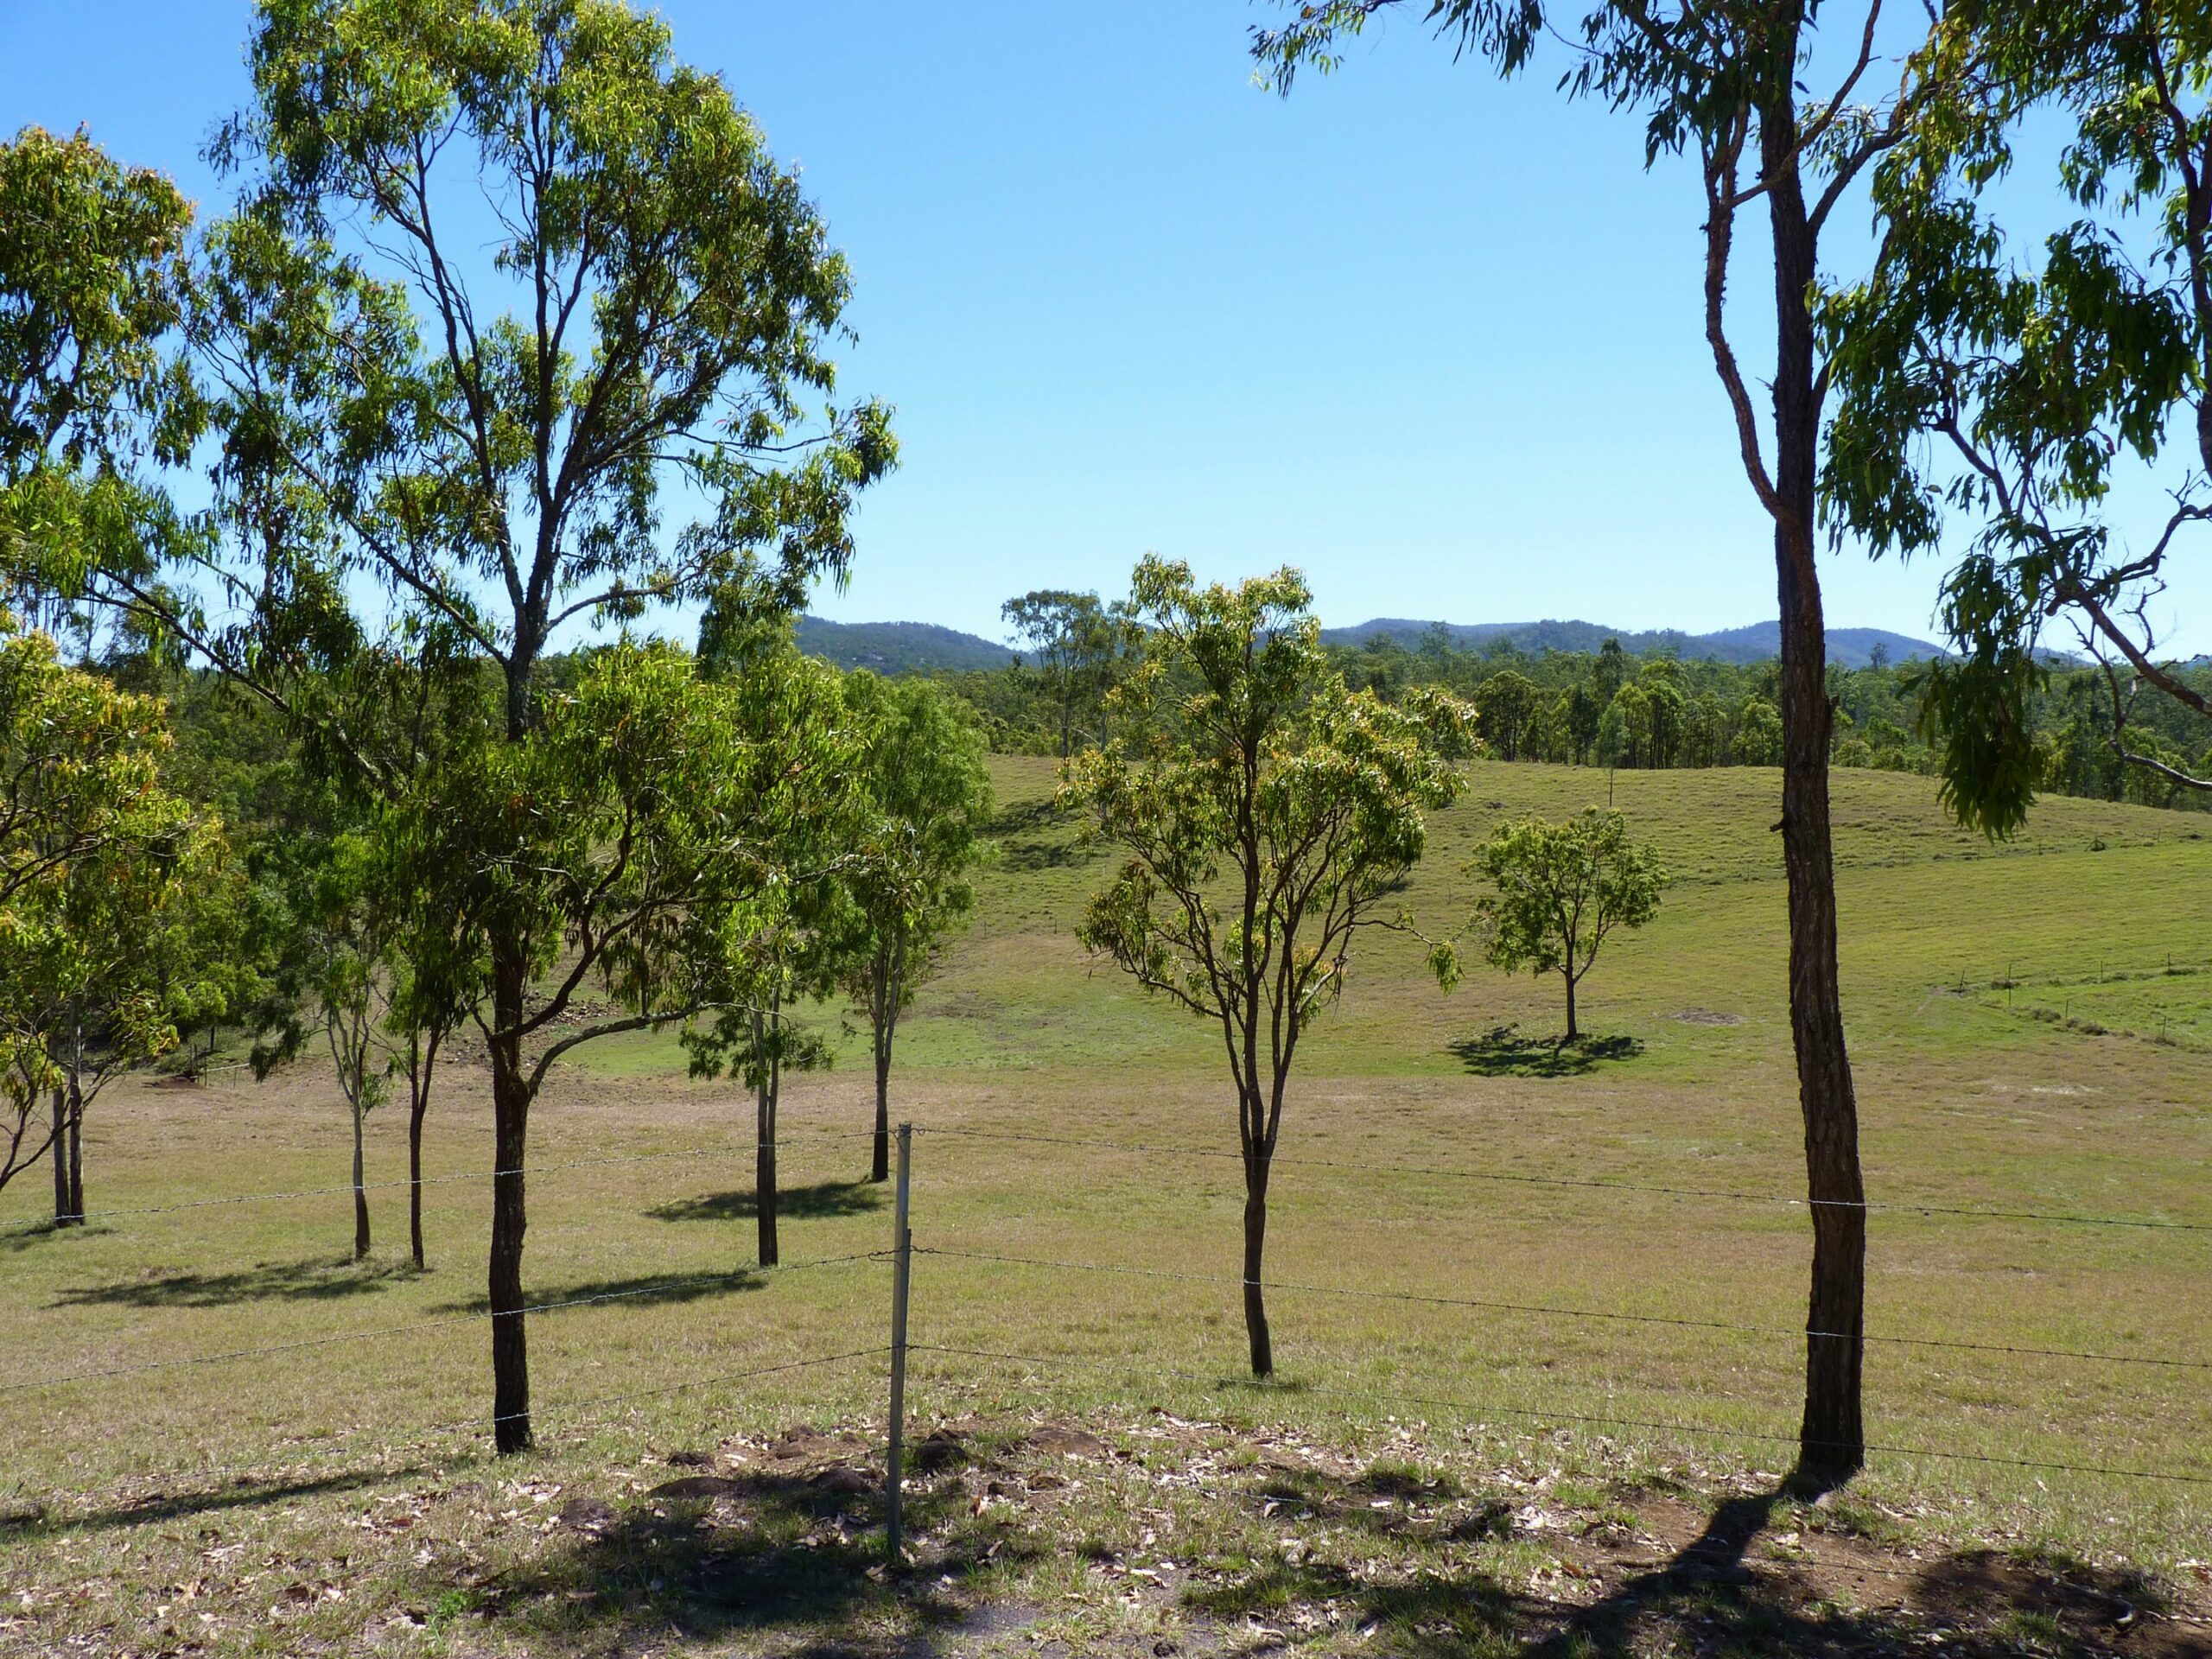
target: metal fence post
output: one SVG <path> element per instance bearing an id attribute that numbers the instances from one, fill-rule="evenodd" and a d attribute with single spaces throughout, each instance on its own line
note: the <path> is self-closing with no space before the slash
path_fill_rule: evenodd
<path id="1" fill-rule="evenodd" d="M 895 1185 L 889 1423 L 886 1495 L 887 1554 L 890 1565 L 895 1569 L 902 1561 L 903 1535 L 902 1499 L 905 1374 L 907 1348 L 907 1313 L 912 1241 L 909 1224 L 912 1125 L 901 1122 L 897 1130 Z"/>

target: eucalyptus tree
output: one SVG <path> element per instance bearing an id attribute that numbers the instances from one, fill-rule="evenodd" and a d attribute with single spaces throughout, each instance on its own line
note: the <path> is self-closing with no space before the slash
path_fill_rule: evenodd
<path id="1" fill-rule="evenodd" d="M 396 1057 L 386 1031 L 397 963 L 393 945 L 397 919 L 373 891 L 376 857 L 372 828 L 351 825 L 323 838 L 300 876 L 290 909 L 291 934 L 280 973 L 283 1015 L 274 1039 L 256 1043 L 252 1061 L 257 1076 L 264 1078 L 278 1060 L 294 1057 L 309 1039 L 309 1027 L 320 1033 L 350 1121 L 354 1260 L 365 1260 L 373 1246 L 365 1168 L 365 1133 L 367 1116 L 389 1097 Z"/>
<path id="2" fill-rule="evenodd" d="M 1342 994 L 1353 944 L 1363 931 L 1410 925 L 1393 901 L 1427 842 L 1423 810 L 1448 804 L 1462 785 L 1442 747 L 1472 747 L 1472 709 L 1436 692 L 1419 692 L 1394 708 L 1368 691 L 1352 693 L 1324 653 L 1305 578 L 1289 569 L 1236 586 L 1198 587 L 1186 564 L 1148 557 L 1135 570 L 1132 612 L 1149 631 L 1146 658 L 1122 691 L 1122 733 L 1071 761 L 1062 799 L 1087 813 L 1090 836 L 1127 850 L 1122 869 L 1090 903 L 1077 937 L 1146 987 L 1219 1028 L 1234 1087 L 1245 1189 L 1243 1287 L 1251 1371 L 1264 1379 L 1274 1370 L 1262 1284 L 1268 1188 L 1293 1064 L 1307 1026 Z"/>
<path id="3" fill-rule="evenodd" d="M 935 685 L 919 678 L 886 679 L 862 671 L 846 677 L 843 701 L 865 756 L 861 778 L 871 816 L 872 857 L 841 882 L 824 932 L 843 988 L 869 1020 L 875 1103 L 870 1179 L 888 1179 L 890 1140 L 889 1082 L 899 1019 L 936 968 L 945 941 L 969 918 L 976 899 L 970 874 L 994 851 L 986 834 L 995 808 L 983 738 L 961 705 Z"/>
<path id="4" fill-rule="evenodd" d="M 830 356 L 850 281 L 819 217 L 719 79 L 677 62 L 665 24 L 609 0 L 264 0 L 248 42 L 251 103 L 219 130 L 213 157 L 245 186 L 239 211 L 211 232 L 186 331 L 216 453 L 214 520 L 224 533 L 180 588 L 121 563 L 98 574 L 101 598 L 152 615 L 170 634 L 279 705 L 352 781 L 388 804 L 391 830 L 427 882 L 409 954 L 448 1002 L 477 1010 L 490 1060 L 496 1147 L 489 1281 L 498 1447 L 531 1444 L 522 1273 L 529 1112 L 555 1057 L 607 1033 L 683 1018 L 705 923 L 684 918 L 765 867 L 750 851 L 761 806 L 731 792 L 739 778 L 779 800 L 788 788 L 714 735 L 713 698 L 663 655 L 623 647 L 588 665 L 584 687 L 554 696 L 542 671 L 556 633 L 619 622 L 742 582 L 786 608 L 850 558 L 849 505 L 895 455 L 884 408 L 836 402 Z M 443 631 L 496 686 L 488 718 L 433 767 L 384 754 L 328 671 L 370 649 L 378 626 Z M 553 1032 L 594 975 L 629 1007 L 617 1016 Z M 382 588 L 375 607 L 353 604 L 364 584 Z"/>
<path id="5" fill-rule="evenodd" d="M 84 635 L 91 620 L 78 602 L 88 567 L 125 563 L 144 570 L 147 548 L 181 535 L 179 517 L 148 480 L 150 462 L 177 461 L 190 423 L 176 417 L 177 364 L 161 345 L 180 317 L 191 207 L 172 181 L 151 169 L 123 168 L 82 132 L 64 139 L 29 126 L 0 146 L 0 573 L 17 613 L 60 636 Z"/>
<path id="6" fill-rule="evenodd" d="M 1491 889 L 1475 905 L 1487 960 L 1505 973 L 1558 974 L 1564 983 L 1567 1043 L 1579 1041 L 1577 993 L 1606 938 L 1617 930 L 1640 928 L 1655 916 L 1669 876 L 1652 844 L 1630 841 L 1625 816 L 1593 808 L 1558 823 L 1533 817 L 1498 826 L 1466 868 L 1484 876 Z M 1431 963 L 1446 990 L 1461 976 L 1457 950 L 1447 944 L 1433 952 Z"/>
<path id="7" fill-rule="evenodd" d="M 1487 746 L 1505 760 L 1522 759 L 1538 717 L 1538 688 L 1522 673 L 1505 668 L 1483 682 L 1473 699 L 1478 715 L 1479 732 Z"/>
<path id="8" fill-rule="evenodd" d="M 1788 888 L 1789 996 L 1814 1240 L 1799 1466 L 1810 1478 L 1832 1481 L 1862 1466 L 1866 1217 L 1855 1095 L 1840 999 L 1828 766 L 1833 726 L 1817 553 L 1819 447 L 1834 366 L 1823 359 L 1814 315 L 1825 237 L 1870 168 L 1905 137 L 1923 99 L 1898 91 L 1866 102 L 1866 88 L 1896 32 L 1934 31 L 1942 13 L 1866 0 L 1847 8 L 1807 0 L 1637 0 L 1566 8 L 1535 0 L 1306 0 L 1282 28 L 1255 31 L 1254 56 L 1284 92 L 1300 66 L 1334 69 L 1339 44 L 1382 15 L 1417 15 L 1454 45 L 1511 74 L 1528 66 L 1548 38 L 1560 37 L 1569 54 L 1562 88 L 1643 116 L 1646 162 L 1688 154 L 1700 181 L 1704 333 L 1732 417 L 1744 474 L 1771 527 L 1781 628 L 1782 841 Z M 1764 270 L 1772 294 L 1772 334 L 1764 362 L 1747 364 L 1726 300 L 1741 229 L 1751 214 L 1765 219 Z"/>
<path id="9" fill-rule="evenodd" d="M 2134 720 L 2144 697 L 2212 718 L 2212 696 L 2161 644 L 2159 599 L 2176 563 L 2206 543 L 2212 500 L 2212 47 L 2200 9 L 2155 0 L 2031 0 L 2022 5 L 1952 9 L 1916 64 L 1932 112 L 1875 172 L 1884 255 L 1866 281 L 1833 290 L 1821 316 L 1835 343 L 1840 395 L 1823 483 L 1839 519 L 1883 552 L 1932 555 L 1965 533 L 1965 552 L 1945 578 L 1942 614 L 1956 654 L 1925 668 L 1923 721 L 1942 744 L 1945 798 L 1961 819 L 2000 836 L 2018 830 L 2046 774 L 2032 717 L 2051 629 L 2097 663 L 2105 694 L 2098 737 L 2120 765 L 2175 791 L 2212 791 L 2212 772 Z M 2071 221 L 2039 237 L 2004 222 L 1986 187 L 2019 165 L 2024 129 L 2032 157 L 2061 135 L 2050 181 Z M 2110 506 L 2133 483 L 2164 486 L 2171 504 L 2133 535 Z"/>
<path id="10" fill-rule="evenodd" d="M 169 972 L 179 899 L 213 853 L 213 830 L 162 784 L 162 762 L 170 740 L 156 701 L 122 692 L 95 675 L 62 664 L 50 635 L 0 628 L 0 1083 L 7 1109 L 0 1185 L 52 1151 L 56 1222 L 67 1223 L 84 1214 L 81 1145 L 84 1109 L 106 1077 L 175 1046 L 178 1008 L 189 1006 L 192 987 Z"/>
<path id="11" fill-rule="evenodd" d="M 761 849 L 777 872 L 774 889 L 726 905 L 720 913 L 721 938 L 697 999 L 715 1010 L 683 1033 L 694 1076 L 734 1076 L 753 1093 L 757 1260 L 765 1268 L 779 1263 L 779 1119 L 785 1074 L 827 1067 L 836 1053 L 826 1036 L 803 1019 L 804 1007 L 836 989 L 843 959 L 835 926 L 842 882 L 862 874 L 873 819 L 863 784 L 865 741 L 845 706 L 837 671 L 798 652 L 786 629 L 755 630 L 743 650 L 724 632 L 715 690 L 721 718 L 734 723 L 734 735 L 764 753 L 781 753 L 793 734 L 810 734 L 818 781 L 804 810 L 776 817 Z"/>
<path id="12" fill-rule="evenodd" d="M 1016 639 L 1027 645 L 1046 692 L 1058 708 L 1059 754 L 1066 759 L 1074 750 L 1081 717 L 1094 713 L 1104 720 L 1109 708 L 1107 694 L 1129 666 L 1139 636 L 1124 606 L 1103 604 L 1096 594 L 1045 588 L 1007 601 L 1001 607 L 1002 618 L 1013 627 Z"/>

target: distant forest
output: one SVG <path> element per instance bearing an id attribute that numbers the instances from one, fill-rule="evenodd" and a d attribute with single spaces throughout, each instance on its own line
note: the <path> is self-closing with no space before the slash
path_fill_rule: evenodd
<path id="1" fill-rule="evenodd" d="M 1504 633 L 1465 645 L 1458 632 L 1433 625 L 1409 640 L 1403 632 L 1378 633 L 1355 644 L 1338 632 L 1323 636 L 1349 683 L 1393 699 L 1418 686 L 1441 686 L 1474 702 L 1487 751 L 1503 760 L 1640 768 L 1778 765 L 1782 749 L 1776 660 L 1685 656 L 1671 644 L 1638 652 L 1610 637 L 1592 650 L 1529 649 Z M 1001 752 L 1058 754 L 1111 734 L 1111 691 L 1142 650 L 1141 637 L 1092 595 L 1046 593 L 1008 602 L 1007 615 L 1023 645 L 1003 667 L 923 670 L 974 708 L 993 747 Z M 2098 669 L 2053 658 L 2031 706 L 2042 788 L 2048 792 L 2190 810 L 2212 810 L 2212 801 L 2120 758 L 2113 746 L 2111 698 Z M 1893 659 L 1885 639 L 1864 644 L 1864 666 L 1831 663 L 1828 684 L 1838 706 L 1833 759 L 1837 766 L 1936 774 L 1941 759 L 1920 719 L 1924 659 Z M 2170 698 L 2145 698 L 2127 722 L 2133 748 L 2199 774 L 2212 765 L 2212 724 Z M 2198 664 L 2183 671 L 2191 683 L 2212 686 L 2212 668 Z"/>

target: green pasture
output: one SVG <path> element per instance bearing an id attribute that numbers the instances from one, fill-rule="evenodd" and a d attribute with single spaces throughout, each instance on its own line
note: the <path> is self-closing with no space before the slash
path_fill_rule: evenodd
<path id="1" fill-rule="evenodd" d="M 1493 823 L 1613 799 L 1678 874 L 1656 924 L 1610 946 L 1586 988 L 1586 1049 L 1556 1051 L 1557 988 L 1478 971 L 1448 996 L 1427 977 L 1418 938 L 1378 932 L 1362 943 L 1348 992 L 1300 1056 L 1275 1188 L 1269 1264 L 1281 1382 L 1262 1390 L 1240 1379 L 1233 1111 L 1215 1035 L 1084 958 L 1070 929 L 1109 862 L 1050 809 L 1050 762 L 995 760 L 1003 822 L 976 915 L 900 1034 L 895 1110 L 916 1123 L 914 1341 L 1022 1357 L 915 1355 L 916 1419 L 1024 1417 L 1141 1427 L 1148 1407 L 1375 1449 L 1401 1433 L 1481 1462 L 1591 1482 L 1708 1481 L 1789 1465 L 1808 1243 L 1783 984 L 1785 949 L 1772 774 L 1477 766 L 1406 895 L 1424 932 L 1457 926 L 1474 896 L 1460 867 Z M 431 1122 L 430 1272 L 405 1266 L 404 1192 L 376 1192 L 377 1255 L 353 1265 L 345 1193 L 130 1215 L 114 1211 L 343 1185 L 346 1121 L 329 1080 L 306 1066 L 257 1086 L 228 1071 L 200 1089 L 132 1087 L 100 1103 L 88 1161 L 92 1227 L 0 1235 L 2 1503 L 41 1506 L 37 1522 L 0 1530 L 0 1579 L 39 1598 L 66 1580 L 106 1586 L 35 1627 L 39 1638 L 159 1622 L 210 1548 L 359 1561 L 388 1605 L 419 1605 L 569 1547 L 515 1481 L 595 1491 L 675 1449 L 794 1422 L 880 1425 L 882 1359 L 766 1371 L 887 1342 L 887 1274 L 878 1261 L 750 1274 L 751 1106 L 734 1085 L 689 1080 L 672 1039 L 616 1039 L 558 1070 L 533 1127 L 527 1279 L 534 1301 L 583 1303 L 532 1319 L 532 1375 L 547 1450 L 521 1467 L 480 1458 L 489 1384 L 481 1285 L 491 1140 L 483 1078 L 463 1058 Z M 1926 779 L 1847 771 L 1835 778 L 1845 980 L 1872 1202 L 1869 1438 L 1884 1448 L 1847 1502 L 1865 1525 L 1936 1548 L 1968 1543 L 2171 1576 L 2212 1553 L 2212 857 L 2199 817 L 2075 800 L 2046 802 L 2019 844 L 1994 846 L 1946 823 Z M 871 1088 L 855 1042 L 836 1069 L 788 1085 L 784 1254 L 792 1264 L 882 1249 L 891 1236 L 884 1192 L 862 1182 Z M 355 1522 L 389 1491 L 460 1484 L 484 1496 L 467 1543 L 376 1545 Z M 422 1625 L 423 1651 L 598 1651 L 583 1617 L 563 1624 Z M 404 1174 L 404 1122 L 382 1113 L 372 1123 L 371 1179 Z M 0 1198 L 0 1224 L 35 1223 L 46 1191 L 33 1177 Z M 352 1640 L 359 1612 L 334 1601 L 293 1629 Z M 266 1586 L 221 1602 L 223 1628 L 283 1652 L 244 1621 Z M 1056 1607 L 1055 1567 L 989 1570 Z M 2148 1225 L 2044 1222 L 1953 1211 L 2031 1211 Z M 168 1368 L 44 1387 L 41 1380 L 159 1363 Z"/>

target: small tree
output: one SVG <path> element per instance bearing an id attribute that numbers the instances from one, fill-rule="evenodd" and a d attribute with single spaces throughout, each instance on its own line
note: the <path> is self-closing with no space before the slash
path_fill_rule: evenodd
<path id="1" fill-rule="evenodd" d="M 86 573 L 94 596 L 140 615 L 277 705 L 391 811 L 425 872 L 444 941 L 435 980 L 480 1018 L 489 1063 L 495 1146 L 489 1290 L 495 1444 L 505 1453 L 531 1446 L 524 1255 L 529 1115 L 549 1065 L 580 1041 L 683 1018 L 705 963 L 688 955 L 702 905 L 766 874 L 749 855 L 761 799 L 782 800 L 792 774 L 721 752 L 686 664 L 628 652 L 575 697 L 548 683 L 553 641 L 710 595 L 741 575 L 795 609 L 819 575 L 848 568 L 852 499 L 896 458 L 886 408 L 829 402 L 849 274 L 817 213 L 722 80 L 677 61 L 664 22 L 610 0 L 524 0 L 406 6 L 271 0 L 257 8 L 249 44 L 250 104 L 216 134 L 214 160 L 245 181 L 245 202 L 207 237 L 185 327 L 201 395 L 186 401 L 218 434 L 211 542 L 181 584 L 118 556 Z M 398 635 L 444 627 L 498 695 L 493 726 L 425 777 L 409 777 L 373 752 L 324 666 L 354 656 L 379 622 Z M 581 984 L 595 975 L 625 1013 L 553 1037 Z M 190 602 L 208 592 L 242 596 L 228 620 Z M 489 217 L 448 212 L 461 199 L 490 202 Z"/>
<path id="2" fill-rule="evenodd" d="M 1495 890 L 1478 899 L 1475 912 L 1484 931 L 1485 958 L 1505 973 L 1560 974 L 1566 988 L 1566 1043 L 1580 1040 L 1576 994 L 1605 938 L 1617 928 L 1638 929 L 1655 915 L 1669 876 L 1651 844 L 1630 842 L 1624 815 L 1591 808 L 1574 817 L 1554 824 L 1534 817 L 1498 828 L 1466 868 L 1486 878 Z M 1447 990 L 1458 979 L 1457 955 L 1446 946 L 1432 960 Z"/>
<path id="3" fill-rule="evenodd" d="M 862 785 L 877 822 L 878 855 L 842 885 L 836 918 L 830 925 L 842 985 L 869 1019 L 876 1092 L 871 1180 L 887 1180 L 889 1171 L 889 1078 L 898 1020 L 936 966 L 938 950 L 973 910 L 974 893 L 968 874 L 994 850 L 983 834 L 993 812 L 993 798 L 982 736 L 956 701 L 924 679 L 889 680 L 861 671 L 847 678 L 845 704 L 866 755 Z"/>
<path id="4" fill-rule="evenodd" d="M 56 1222 L 82 1215 L 81 1154 L 73 1161 L 91 1083 L 166 1051 L 177 1042 L 174 1005 L 158 976 L 167 955 L 158 948 L 175 917 L 180 863 L 203 852 L 208 832 L 160 782 L 160 760 L 169 741 L 158 704 L 62 664 L 49 635 L 19 632 L 0 614 L 0 1083 L 8 1103 L 7 1150 L 0 1160 L 0 1185 L 53 1150 Z M 42 1134 L 33 1128 L 41 1102 L 50 1108 Z"/>
<path id="5" fill-rule="evenodd" d="M 782 1078 L 787 1071 L 810 1071 L 832 1065 L 835 1052 L 824 1036 L 799 1023 L 797 1008 L 833 989 L 842 966 L 836 932 L 842 883 L 866 868 L 866 860 L 849 849 L 867 839 L 862 754 L 843 704 L 837 671 L 798 652 L 786 627 L 755 630 L 745 646 L 702 660 L 702 668 L 735 676 L 719 685 L 721 709 L 741 741 L 767 747 L 783 733 L 814 733 L 837 783 L 821 788 L 802 810 L 779 820 L 763 849 L 782 874 L 772 893 L 732 904 L 722 914 L 717 961 L 714 1018 L 683 1035 L 695 1076 L 733 1075 L 754 1094 L 757 1259 L 763 1268 L 779 1264 L 778 1126 Z"/>
<path id="6" fill-rule="evenodd" d="M 1145 661 L 1122 691 L 1125 734 L 1073 763 L 1063 798 L 1093 814 L 1092 836 L 1125 847 L 1130 856 L 1111 884 L 1092 899 L 1077 937 L 1144 984 L 1221 1028 L 1235 1088 L 1245 1183 L 1243 1291 L 1252 1372 L 1263 1379 L 1274 1370 L 1262 1282 L 1268 1184 L 1293 1060 L 1307 1024 L 1341 994 L 1353 938 L 1364 928 L 1407 925 L 1406 917 L 1383 909 L 1426 845 L 1422 810 L 1447 804 L 1462 784 L 1433 739 L 1470 730 L 1473 710 L 1433 692 L 1390 708 L 1370 692 L 1351 693 L 1323 653 L 1305 579 L 1295 571 L 1200 589 L 1185 564 L 1147 557 L 1136 569 L 1133 610 L 1154 631 Z"/>

